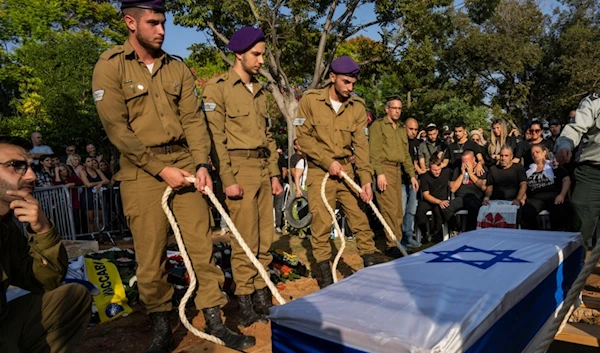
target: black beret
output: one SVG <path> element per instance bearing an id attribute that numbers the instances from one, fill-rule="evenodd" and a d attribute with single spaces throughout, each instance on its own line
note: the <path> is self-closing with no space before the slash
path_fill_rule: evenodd
<path id="1" fill-rule="evenodd" d="M 336 74 L 352 76 L 356 75 L 361 71 L 357 63 L 353 59 L 349 57 L 344 55 L 332 61 L 331 66 L 331 71 Z"/>
<path id="2" fill-rule="evenodd" d="M 236 53 L 244 53 L 253 47 L 256 43 L 264 41 L 265 39 L 263 31 L 259 28 L 249 27 L 244 27 L 235 32 L 231 38 L 228 44 L 228 48 L 232 51 Z"/>
<path id="3" fill-rule="evenodd" d="M 150 9 L 161 12 L 165 12 L 165 7 L 164 0 L 121 0 L 121 9 L 136 7 L 139 8 Z"/>
<path id="4" fill-rule="evenodd" d="M 553 118 L 555 119 L 551 119 L 549 122 L 550 127 L 552 125 L 562 125 L 560 121 L 560 120 Z"/>

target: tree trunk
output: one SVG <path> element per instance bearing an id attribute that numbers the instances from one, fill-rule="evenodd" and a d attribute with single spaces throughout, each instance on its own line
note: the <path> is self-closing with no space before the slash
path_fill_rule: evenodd
<path id="1" fill-rule="evenodd" d="M 410 89 L 407 93 L 406 109 L 410 109 L 411 107 L 411 93 Z"/>

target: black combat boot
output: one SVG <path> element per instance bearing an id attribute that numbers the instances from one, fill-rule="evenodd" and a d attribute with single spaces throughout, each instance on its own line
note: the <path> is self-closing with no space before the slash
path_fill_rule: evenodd
<path id="1" fill-rule="evenodd" d="M 322 261 L 316 264 L 320 273 L 321 274 L 317 276 L 317 281 L 320 288 L 322 289 L 332 284 L 333 284 L 333 280 L 331 266 L 329 260 L 325 260 L 327 261 Z"/>
<path id="2" fill-rule="evenodd" d="M 372 266 L 378 263 L 375 258 L 374 254 L 363 254 L 365 255 L 361 255 L 364 265 L 365 268 L 371 266 Z"/>
<path id="3" fill-rule="evenodd" d="M 235 333 L 225 326 L 222 321 L 220 308 L 218 305 L 214 307 L 205 309 L 202 310 L 205 318 L 206 327 L 205 332 L 216 337 L 217 337 L 223 341 L 227 347 L 241 351 L 254 346 L 256 343 L 255 337 L 251 336 L 244 336 L 244 335 Z"/>
<path id="4" fill-rule="evenodd" d="M 273 306 L 272 301 L 272 295 L 268 287 L 259 290 L 256 290 L 253 296 L 254 310 L 255 308 L 256 313 L 262 316 L 266 316 L 269 315 L 269 308 Z"/>
<path id="5" fill-rule="evenodd" d="M 156 312 L 148 314 L 153 323 L 154 331 L 154 335 L 151 344 L 146 348 L 145 353 L 167 353 L 171 352 L 173 341 L 171 327 L 168 316 L 169 312 Z"/>
<path id="6" fill-rule="evenodd" d="M 251 325 L 256 322 L 262 323 L 266 323 L 269 321 L 262 317 L 255 312 L 252 301 L 251 295 L 238 295 L 237 298 L 239 310 L 239 322 L 242 327 L 247 327 Z"/>

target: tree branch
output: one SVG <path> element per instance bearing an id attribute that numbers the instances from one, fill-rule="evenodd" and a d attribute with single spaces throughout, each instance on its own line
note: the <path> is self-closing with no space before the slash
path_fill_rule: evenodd
<path id="1" fill-rule="evenodd" d="M 320 76 L 321 76 L 322 60 L 324 54 L 328 36 L 331 30 L 331 21 L 339 0 L 333 0 L 328 13 L 323 29 L 321 33 L 321 37 L 319 42 L 318 49 L 315 61 L 315 68 L 313 74 L 313 82 L 318 81 Z"/>
<path id="2" fill-rule="evenodd" d="M 207 25 L 211 30 L 215 36 L 217 36 L 226 46 L 229 42 L 229 40 L 222 34 L 217 30 L 213 22 L 209 21 L 208 20 Z"/>
<path id="3" fill-rule="evenodd" d="M 254 1 L 255 0 L 247 0 L 249 6 L 258 24 L 259 23 L 262 22 L 261 21 L 259 12 Z"/>

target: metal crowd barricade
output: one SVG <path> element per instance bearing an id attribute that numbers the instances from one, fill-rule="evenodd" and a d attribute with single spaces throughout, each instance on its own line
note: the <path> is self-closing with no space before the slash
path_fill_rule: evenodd
<path id="1" fill-rule="evenodd" d="M 108 240 L 115 245 L 114 236 L 118 235 L 122 237 L 128 234 L 129 230 L 123 213 L 119 186 L 115 185 L 104 187 L 99 191 L 82 186 L 69 188 L 63 185 L 57 186 L 36 188 L 32 195 L 37 199 L 48 218 L 52 220 L 64 240 L 73 240 L 86 237 L 95 240 Z"/>
<path id="2" fill-rule="evenodd" d="M 49 187 L 37 188 L 33 191 L 33 195 L 40 203 L 40 205 L 45 214 L 54 224 L 56 229 L 64 240 L 76 240 L 76 233 L 74 220 L 72 210 L 71 192 L 67 187 L 63 185 Z"/>

